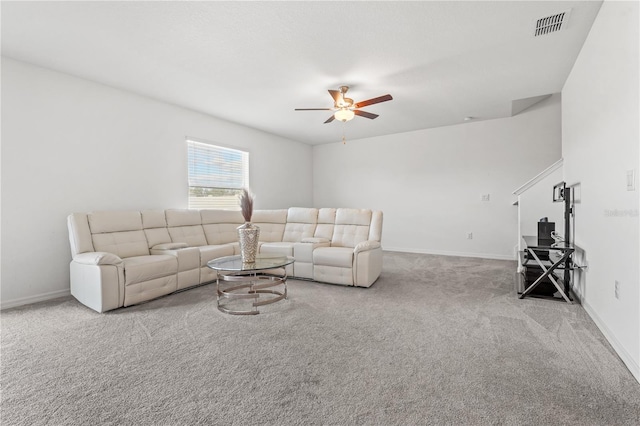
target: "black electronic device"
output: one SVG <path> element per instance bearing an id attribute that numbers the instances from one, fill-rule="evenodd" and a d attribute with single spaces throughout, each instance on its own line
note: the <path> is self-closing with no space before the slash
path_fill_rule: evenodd
<path id="1" fill-rule="evenodd" d="M 565 201 L 566 195 L 565 197 L 566 191 L 566 186 L 565 182 L 561 182 L 553 186 L 553 202 L 560 202 Z"/>
<path id="2" fill-rule="evenodd" d="M 555 222 L 539 221 L 538 224 L 538 245 L 544 246 L 553 244 L 555 242 L 551 235 L 551 233 L 555 231 Z"/>

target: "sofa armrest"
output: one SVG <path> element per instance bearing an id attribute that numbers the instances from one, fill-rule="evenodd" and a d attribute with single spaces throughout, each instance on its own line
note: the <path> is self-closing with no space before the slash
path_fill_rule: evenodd
<path id="1" fill-rule="evenodd" d="M 308 238 L 304 238 L 300 241 L 303 243 L 310 243 L 319 244 L 326 243 L 330 243 L 330 240 L 326 238 L 322 238 L 306 237 Z"/>
<path id="2" fill-rule="evenodd" d="M 377 241 L 373 241 L 369 240 L 370 241 L 364 241 L 357 244 L 354 249 L 354 253 L 357 254 L 357 253 L 376 249 L 381 248 L 381 243 Z"/>
<path id="3" fill-rule="evenodd" d="M 118 265 L 122 263 L 122 259 L 116 255 L 111 253 L 105 252 L 87 252 L 78 254 L 73 257 L 73 261 L 79 264 L 90 265 Z"/>
<path id="4" fill-rule="evenodd" d="M 369 287 L 378 279 L 382 271 L 383 255 L 380 242 L 370 240 L 358 244 L 354 250 L 353 279 L 353 285 L 360 287 Z"/>
<path id="5" fill-rule="evenodd" d="M 88 307 L 98 312 L 104 312 L 124 306 L 125 287 L 124 282 L 124 262 L 117 256 L 111 253 L 101 252 L 85 252 L 74 256 L 73 260 L 70 264 L 70 292 L 76 299 Z"/>
<path id="6" fill-rule="evenodd" d="M 175 242 L 177 243 L 166 243 L 158 244 L 152 247 L 151 250 L 174 250 L 178 249 L 187 248 L 189 244 L 185 243 Z"/>

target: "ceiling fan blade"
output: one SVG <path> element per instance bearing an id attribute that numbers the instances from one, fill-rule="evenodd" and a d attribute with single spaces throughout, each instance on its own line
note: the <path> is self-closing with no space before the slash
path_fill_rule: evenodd
<path id="1" fill-rule="evenodd" d="M 363 111 L 359 110 L 354 110 L 355 115 L 371 119 L 374 119 L 378 117 L 379 115 Z"/>
<path id="2" fill-rule="evenodd" d="M 334 90 L 329 89 L 328 91 L 336 103 L 342 98 L 342 95 L 340 91 Z"/>
<path id="3" fill-rule="evenodd" d="M 329 123 L 333 121 L 334 121 L 335 117 L 336 116 L 332 115 L 323 123 L 325 124 Z"/>
<path id="4" fill-rule="evenodd" d="M 393 99 L 391 95 L 387 94 L 379 97 L 359 102 L 354 105 L 355 108 L 359 108 L 374 104 L 383 102 L 388 101 Z"/>
<path id="5" fill-rule="evenodd" d="M 333 110 L 330 108 L 296 108 L 295 111 L 307 111 L 324 110 Z"/>

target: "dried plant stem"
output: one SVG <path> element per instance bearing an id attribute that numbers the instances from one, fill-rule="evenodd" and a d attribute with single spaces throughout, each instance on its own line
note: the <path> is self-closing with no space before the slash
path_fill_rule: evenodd
<path id="1" fill-rule="evenodd" d="M 243 188 L 241 193 L 239 196 L 239 202 L 241 209 L 243 217 L 245 220 L 245 222 L 250 222 L 252 216 L 253 210 L 254 196 L 247 188 Z"/>

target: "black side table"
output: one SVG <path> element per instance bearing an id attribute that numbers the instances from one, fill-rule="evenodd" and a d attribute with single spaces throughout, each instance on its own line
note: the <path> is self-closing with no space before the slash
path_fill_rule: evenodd
<path id="1" fill-rule="evenodd" d="M 570 274 L 572 267 L 571 256 L 575 250 L 574 246 L 565 242 L 560 242 L 552 244 L 539 244 L 536 236 L 523 236 L 526 245 L 525 252 L 535 260 L 535 262 L 539 265 L 543 272 L 532 284 L 523 291 L 519 298 L 522 299 L 531 293 L 547 276 L 563 298 L 568 303 L 573 303 L 570 294 Z M 557 259 L 548 261 L 546 265 L 535 252 L 558 252 L 559 256 Z M 563 286 L 561 286 L 551 272 L 559 268 L 564 270 Z M 529 259 L 522 263 L 525 267 Z"/>

